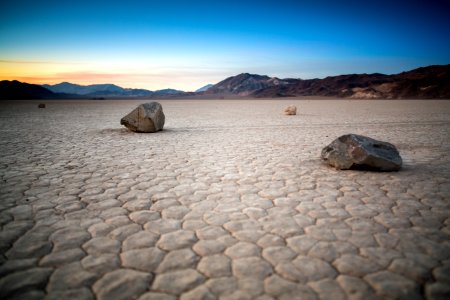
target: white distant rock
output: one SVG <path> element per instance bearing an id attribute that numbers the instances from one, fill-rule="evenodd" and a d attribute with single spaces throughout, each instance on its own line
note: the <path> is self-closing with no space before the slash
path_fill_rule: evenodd
<path id="1" fill-rule="evenodd" d="M 284 114 L 287 115 L 296 115 L 297 110 L 296 106 L 292 105 L 291 105 L 287 107 L 286 107 L 284 111 Z"/>

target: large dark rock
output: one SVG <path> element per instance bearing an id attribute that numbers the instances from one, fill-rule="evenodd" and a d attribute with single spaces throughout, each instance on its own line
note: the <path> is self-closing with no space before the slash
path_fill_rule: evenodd
<path id="1" fill-rule="evenodd" d="M 402 160 L 396 147 L 389 143 L 380 141 L 364 136 L 353 134 L 349 134 L 339 137 L 323 149 L 320 157 L 329 164 L 337 169 L 362 169 L 382 171 L 397 171 L 401 168 Z"/>
<path id="2" fill-rule="evenodd" d="M 120 123 L 125 126 L 130 130 L 136 132 L 155 132 L 163 129 L 164 124 L 165 120 L 165 116 L 163 112 L 161 104 L 157 102 L 151 102 L 149 103 L 141 104 L 131 112 L 121 119 Z"/>

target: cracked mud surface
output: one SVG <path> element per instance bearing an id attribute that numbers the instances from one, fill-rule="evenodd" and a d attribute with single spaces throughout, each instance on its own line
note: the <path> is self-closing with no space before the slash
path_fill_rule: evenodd
<path id="1" fill-rule="evenodd" d="M 450 101 L 329 101 L 285 100 L 211 101 L 171 100 L 161 101 L 166 117 L 164 131 L 152 134 L 135 134 L 120 126 L 119 119 L 143 101 L 47 101 L 46 109 L 38 109 L 36 101 L 0 102 L 0 298 L 7 299 L 328 299 L 443 299 L 450 295 Z M 335 138 L 346 133 L 362 134 L 397 145 L 404 162 L 401 172 L 381 173 L 358 171 L 337 171 L 320 162 L 320 151 Z M 284 116 L 282 110 L 292 103 L 298 107 L 298 116 Z"/>

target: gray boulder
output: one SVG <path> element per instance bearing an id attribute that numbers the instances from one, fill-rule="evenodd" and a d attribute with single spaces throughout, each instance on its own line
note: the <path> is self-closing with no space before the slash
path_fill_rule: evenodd
<path id="1" fill-rule="evenodd" d="M 154 132 L 162 130 L 164 125 L 165 120 L 165 116 L 163 112 L 161 104 L 157 102 L 151 102 L 140 105 L 128 114 L 121 119 L 120 123 L 126 127 L 130 130 L 136 132 Z"/>
<path id="2" fill-rule="evenodd" d="M 337 169 L 361 169 L 381 171 L 397 171 L 401 168 L 402 160 L 398 151 L 395 146 L 389 143 L 380 141 L 364 136 L 353 134 L 349 134 L 339 137 L 323 149 L 320 157 L 329 164 Z"/>

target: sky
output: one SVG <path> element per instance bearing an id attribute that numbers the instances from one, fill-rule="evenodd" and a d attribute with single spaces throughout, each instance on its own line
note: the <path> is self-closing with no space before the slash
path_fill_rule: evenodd
<path id="1" fill-rule="evenodd" d="M 392 74 L 428 65 L 450 63 L 450 0 L 421 0 L 399 1 L 392 0 L 292 1 L 279 0 L 175 1 L 167 0 L 129 1 L 50 1 L 23 0 L 2 2 L 0 12 L 0 80 L 15 80 L 39 84 L 53 84 L 65 81 L 80 84 L 112 83 L 129 88 L 143 88 L 152 90 L 173 88 L 190 91 L 244 72 L 287 78 L 314 78 L 353 73 L 378 73 Z"/>

